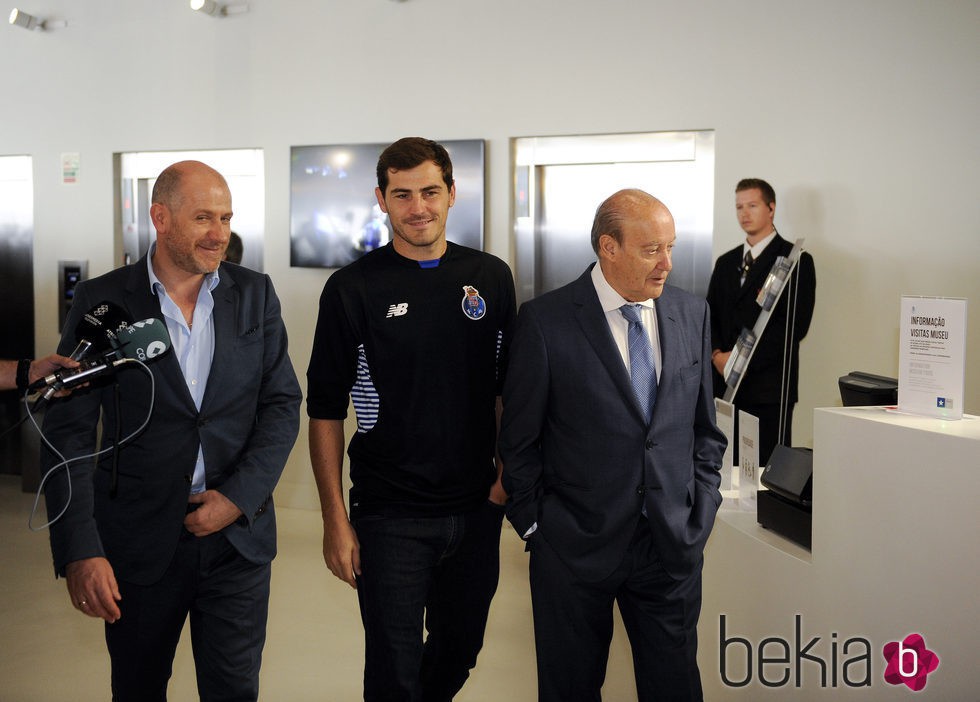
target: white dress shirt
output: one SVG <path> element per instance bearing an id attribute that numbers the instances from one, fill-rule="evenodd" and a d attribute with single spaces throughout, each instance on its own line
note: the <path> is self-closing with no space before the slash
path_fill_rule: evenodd
<path id="1" fill-rule="evenodd" d="M 632 304 L 613 289 L 606 280 L 598 262 L 592 270 L 592 280 L 612 335 L 628 372 L 629 370 L 628 322 L 619 309 L 625 304 Z M 651 342 L 658 381 L 661 375 L 662 359 L 654 300 L 649 299 L 636 303 L 641 306 L 641 322 Z"/>

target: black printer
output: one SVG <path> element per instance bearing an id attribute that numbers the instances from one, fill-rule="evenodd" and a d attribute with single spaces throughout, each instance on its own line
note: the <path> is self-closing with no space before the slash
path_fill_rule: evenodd
<path id="1" fill-rule="evenodd" d="M 759 489 L 757 496 L 757 520 L 759 524 L 807 548 L 811 548 L 812 518 L 812 450 L 807 448 L 791 447 L 776 445 L 759 480 L 766 489 Z"/>

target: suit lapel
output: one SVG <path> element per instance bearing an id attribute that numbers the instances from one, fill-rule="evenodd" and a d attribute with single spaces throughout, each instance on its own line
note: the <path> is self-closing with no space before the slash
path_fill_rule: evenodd
<path id="1" fill-rule="evenodd" d="M 219 285 L 212 292 L 214 306 L 212 315 L 215 331 L 215 347 L 207 385 L 201 406 L 203 413 L 220 388 L 233 386 L 228 379 L 230 366 L 233 360 L 238 338 L 243 331 L 239 329 L 239 318 L 240 296 L 238 285 L 227 270 L 221 269 Z M 164 320 L 157 295 L 150 290 L 147 262 L 145 257 L 132 267 L 125 291 L 125 306 L 135 321 L 151 318 Z M 186 384 L 176 353 L 171 352 L 153 362 L 151 366 L 181 404 L 190 412 L 196 414 L 197 410 Z"/>
<path id="2" fill-rule="evenodd" d="M 591 276 L 592 266 L 575 283 L 573 300 L 575 307 L 575 315 L 584 335 L 607 370 L 616 388 L 630 404 L 640 420 L 645 422 L 643 413 L 633 390 L 628 371 L 612 336 L 606 316 L 600 305 Z"/>
<path id="3" fill-rule="evenodd" d="M 208 405 L 219 387 L 232 387 L 226 384 L 225 374 L 233 361 L 233 355 L 238 334 L 237 314 L 239 297 L 237 285 L 226 270 L 221 269 L 219 276 L 219 284 L 212 292 L 214 306 L 212 311 L 215 337 L 214 354 L 202 403 L 202 412 Z"/>
<path id="4" fill-rule="evenodd" d="M 661 366 L 658 384 L 658 399 L 654 409 L 655 414 L 662 398 L 669 398 L 672 388 L 672 381 L 678 370 L 678 359 L 686 356 L 680 352 L 684 345 L 684 341 L 681 330 L 678 325 L 678 318 L 675 297 L 671 292 L 669 287 L 665 287 L 663 293 L 655 302 L 659 341 L 661 354 Z"/>
<path id="5" fill-rule="evenodd" d="M 163 318 L 158 297 L 150 288 L 149 277 L 147 270 L 148 261 L 144 258 L 132 267 L 126 288 L 125 307 L 133 317 L 132 322 L 150 318 Z"/>
<path id="6" fill-rule="evenodd" d="M 165 321 L 159 302 L 159 298 L 150 288 L 146 256 L 133 267 L 127 286 L 125 304 L 127 309 L 133 316 L 133 321 L 154 318 Z M 167 387 L 190 411 L 197 412 L 186 385 L 176 354 L 172 348 L 170 352 L 153 362 L 150 367 L 156 371 Z"/>

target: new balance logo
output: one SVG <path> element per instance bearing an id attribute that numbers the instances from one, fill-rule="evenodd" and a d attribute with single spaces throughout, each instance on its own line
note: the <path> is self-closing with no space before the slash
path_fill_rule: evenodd
<path id="1" fill-rule="evenodd" d="M 400 303 L 398 304 L 394 304 L 390 306 L 387 313 L 386 318 L 391 318 L 397 316 L 401 316 L 406 314 L 408 310 L 408 303 Z"/>

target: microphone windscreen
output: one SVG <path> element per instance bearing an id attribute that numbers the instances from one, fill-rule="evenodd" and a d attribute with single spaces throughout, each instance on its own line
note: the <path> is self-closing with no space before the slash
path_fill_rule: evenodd
<path id="1" fill-rule="evenodd" d="M 93 350 L 98 351 L 109 349 L 111 345 L 111 341 L 115 336 L 119 327 L 129 324 L 132 320 L 122 307 L 109 301 L 102 301 L 85 313 L 78 323 L 75 330 L 76 341 L 88 340 L 93 346 Z"/>
<path id="2" fill-rule="evenodd" d="M 117 330 L 115 345 L 118 351 L 123 357 L 145 361 L 150 360 L 167 352 L 171 345 L 171 340 L 165 323 L 159 319 L 149 318 L 122 327 Z"/>

